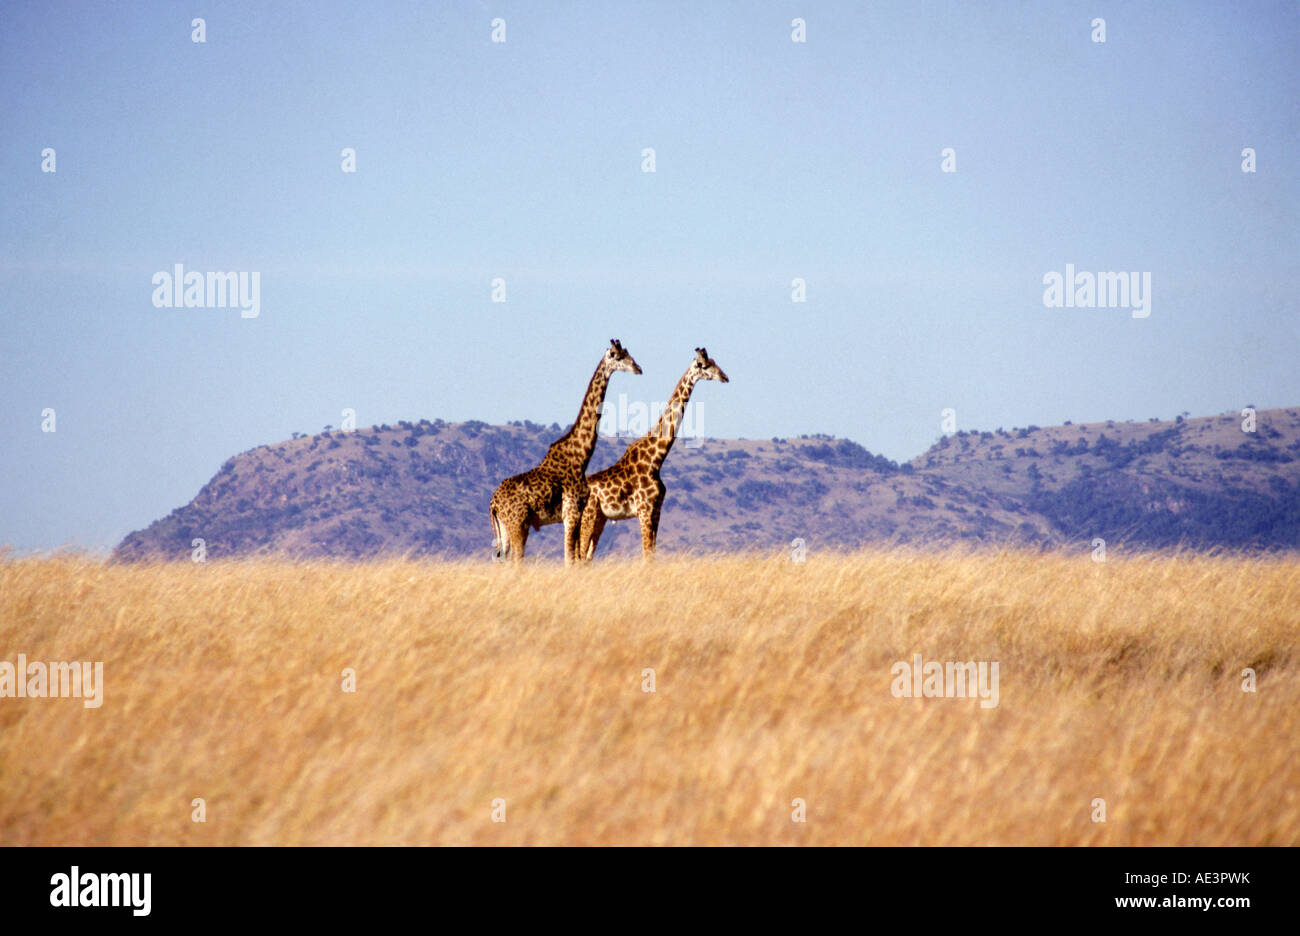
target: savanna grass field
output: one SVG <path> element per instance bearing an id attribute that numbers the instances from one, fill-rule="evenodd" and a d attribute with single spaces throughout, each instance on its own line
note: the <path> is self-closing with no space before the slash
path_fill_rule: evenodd
<path id="1" fill-rule="evenodd" d="M 654 562 L 608 560 L 571 571 L 544 561 L 513 568 L 481 561 L 298 562 L 270 559 L 125 565 L 74 555 L 0 559 L 0 645 L 7 659 L 104 661 L 103 705 L 92 710 L 76 699 L 6 699 L 0 707 L 0 844 L 753 844 L 1296 845 L 1300 838 L 1300 560 L 1181 554 L 1108 557 L 1009 551 L 917 552 L 878 550 L 847 554 L 662 556 Z M 921 653 L 925 660 L 999 662 L 997 706 L 971 698 L 895 698 L 890 668 Z"/>

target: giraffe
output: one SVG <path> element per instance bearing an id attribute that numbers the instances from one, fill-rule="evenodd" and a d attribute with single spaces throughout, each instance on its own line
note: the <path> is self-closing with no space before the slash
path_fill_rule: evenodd
<path id="1" fill-rule="evenodd" d="M 490 513 L 494 539 L 493 549 L 496 557 L 521 562 L 530 527 L 535 530 L 545 525 L 563 521 L 565 528 L 565 566 L 578 562 L 579 531 L 582 513 L 589 496 L 585 474 L 597 441 L 598 421 L 611 374 L 619 370 L 641 375 L 642 369 L 616 338 L 612 340 L 589 383 L 577 418 L 568 432 L 550 446 L 546 455 L 536 468 L 502 481 L 491 498 Z"/>
<path id="2" fill-rule="evenodd" d="M 660 477 L 660 469 L 673 443 L 686 406 L 696 382 L 701 379 L 711 379 L 726 383 L 730 380 L 703 348 L 696 348 L 696 357 L 679 381 L 667 406 L 654 429 L 631 444 L 615 464 L 588 478 L 590 493 L 582 518 L 579 554 L 584 561 L 592 558 L 606 521 L 635 517 L 639 518 L 644 558 L 651 558 L 654 552 L 658 526 L 666 489 Z"/>

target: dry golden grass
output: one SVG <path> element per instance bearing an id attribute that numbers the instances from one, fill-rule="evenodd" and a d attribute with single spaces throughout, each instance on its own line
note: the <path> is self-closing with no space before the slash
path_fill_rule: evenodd
<path id="1" fill-rule="evenodd" d="M 1186 556 L 1091 560 L 1060 555 L 869 552 L 844 556 L 671 558 L 600 562 L 589 568 L 397 561 L 363 564 L 260 561 L 115 567 L 75 556 L 0 561 L 0 660 L 104 660 L 106 690 L 99 710 L 69 699 L 0 699 L 0 844 L 549 843 L 1295 844 L 1300 841 L 1300 561 Z M 987 710 L 971 699 L 894 699 L 890 666 L 919 652 L 928 660 L 998 660 L 1001 704 Z M 1240 690 L 1245 666 L 1259 671 L 1257 693 Z M 192 798 L 206 798 L 207 823 L 191 822 Z M 1107 822 L 1090 821 L 1093 798 L 1107 800 Z M 807 822 L 791 822 L 793 798 L 807 801 Z M 490 821 L 493 799 L 505 799 L 507 822 Z M 357 692 L 343 693 L 341 672 L 356 669 Z M 654 668 L 657 692 L 642 692 L 643 668 Z"/>

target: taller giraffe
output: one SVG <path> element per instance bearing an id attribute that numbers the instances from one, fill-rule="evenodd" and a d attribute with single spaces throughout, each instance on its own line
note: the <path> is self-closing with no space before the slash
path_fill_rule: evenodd
<path id="1" fill-rule="evenodd" d="M 577 418 L 568 432 L 550 446 L 546 455 L 536 468 L 502 481 L 491 498 L 490 511 L 494 540 L 494 552 L 498 557 L 522 561 L 529 529 L 563 521 L 565 528 L 565 565 L 577 562 L 581 516 L 589 496 L 585 473 L 596 445 L 599 417 L 611 375 L 616 371 L 643 372 L 617 339 L 612 339 L 589 384 Z"/>
<path id="2" fill-rule="evenodd" d="M 660 477 L 660 469 L 672 446 L 686 406 L 697 381 L 707 379 L 729 382 L 729 378 L 708 355 L 705 348 L 696 348 L 696 358 L 677 384 L 670 400 L 654 429 L 630 445 L 614 465 L 587 478 L 591 493 L 582 517 L 579 553 L 585 561 L 592 558 L 606 521 L 639 517 L 644 557 L 650 558 L 654 552 L 658 526 L 666 489 Z"/>

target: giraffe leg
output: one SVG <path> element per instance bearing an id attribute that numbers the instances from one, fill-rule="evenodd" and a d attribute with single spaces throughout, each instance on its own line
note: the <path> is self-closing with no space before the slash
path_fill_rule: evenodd
<path id="1" fill-rule="evenodd" d="M 590 505 L 584 516 L 584 540 L 586 544 L 584 555 L 587 560 L 593 559 L 595 550 L 607 520 L 603 512 L 597 506 L 590 530 L 586 530 L 585 518 L 591 511 Z"/>
<path id="2" fill-rule="evenodd" d="M 517 524 L 508 528 L 507 532 L 509 542 L 508 557 L 516 563 L 523 562 L 526 542 L 529 530 L 527 524 Z"/>
<path id="3" fill-rule="evenodd" d="M 582 513 L 579 536 L 579 556 L 584 561 L 590 560 L 594 552 L 593 532 L 595 529 L 598 517 L 602 518 L 596 496 L 591 496 L 588 501 Z"/>
<path id="4" fill-rule="evenodd" d="M 582 517 L 583 511 L 586 507 L 587 499 L 574 495 L 565 497 L 562 503 L 562 513 L 565 535 L 565 565 L 570 566 L 579 562 L 579 552 Z"/>
<path id="5" fill-rule="evenodd" d="M 664 498 L 662 492 L 655 500 L 647 514 L 641 516 L 641 522 L 643 557 L 652 559 L 656 547 L 657 533 Z"/>
<path id="6" fill-rule="evenodd" d="M 643 553 L 643 557 L 647 559 L 653 558 L 655 543 L 656 531 L 651 513 L 647 511 L 638 515 L 639 516 Z"/>

